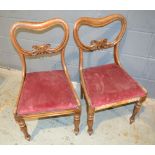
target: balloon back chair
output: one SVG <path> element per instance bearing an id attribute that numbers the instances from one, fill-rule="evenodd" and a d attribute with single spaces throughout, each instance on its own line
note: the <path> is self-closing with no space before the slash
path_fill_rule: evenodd
<path id="1" fill-rule="evenodd" d="M 67 24 L 61 19 L 53 19 L 43 22 L 18 22 L 13 25 L 10 32 L 11 40 L 19 55 L 22 63 L 22 80 L 21 87 L 17 102 L 14 113 L 14 117 L 16 121 L 19 125 L 22 132 L 24 133 L 25 139 L 30 140 L 30 135 L 28 134 L 27 127 L 24 120 L 31 119 L 36 119 L 50 117 L 54 116 L 69 115 L 74 114 L 74 123 L 75 127 L 74 130 L 75 134 L 78 134 L 79 130 L 80 117 L 81 109 L 80 102 L 71 82 L 65 62 L 64 53 L 65 55 L 65 50 L 69 37 L 69 28 Z M 50 44 L 36 45 L 32 46 L 32 50 L 27 50 L 23 49 L 19 43 L 16 38 L 17 31 L 28 30 L 39 32 L 43 32 L 48 30 L 50 28 L 54 28 L 55 26 L 59 26 L 63 28 L 64 32 L 64 37 L 61 43 L 56 47 L 52 48 Z M 26 68 L 26 58 L 29 57 L 41 56 L 46 54 L 50 56 L 57 54 L 61 54 L 61 58 L 62 70 L 55 70 L 47 71 L 33 72 L 27 73 Z"/>
<path id="2" fill-rule="evenodd" d="M 120 63 L 118 54 L 119 50 L 119 44 L 126 30 L 127 23 L 125 17 L 121 15 L 117 14 L 112 15 L 101 18 L 96 18 L 82 17 L 77 20 L 74 26 L 74 38 L 77 45 L 79 49 L 79 66 L 81 86 L 81 97 L 86 99 L 87 107 L 87 116 L 88 132 L 90 136 L 93 132 L 93 127 L 94 113 L 97 111 L 116 107 L 130 103 L 135 102 L 134 110 L 130 119 L 130 124 L 134 122 L 136 114 L 138 113 L 141 107 L 142 103 L 146 98 L 147 94 L 147 91 L 134 80 L 122 67 Z M 82 25 L 86 25 L 92 27 L 103 27 L 115 21 L 121 22 L 121 27 L 120 31 L 117 36 L 113 42 L 109 42 L 108 39 L 95 40 L 91 41 L 89 45 L 82 43 L 78 34 L 79 29 Z M 107 64 L 95 67 L 83 68 L 83 52 L 93 52 L 99 50 L 99 51 L 103 49 L 111 48 L 113 47 L 114 49 L 113 53 L 114 57 L 114 63 L 110 64 Z"/>

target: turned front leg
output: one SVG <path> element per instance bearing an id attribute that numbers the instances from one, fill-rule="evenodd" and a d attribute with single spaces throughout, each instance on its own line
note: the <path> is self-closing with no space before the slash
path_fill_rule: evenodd
<path id="1" fill-rule="evenodd" d="M 88 134 L 91 135 L 92 135 L 93 131 L 94 115 L 94 110 L 90 109 L 88 111 L 87 121 L 88 127 Z"/>
<path id="2" fill-rule="evenodd" d="M 81 112 L 79 111 L 77 112 L 75 112 L 74 117 L 74 131 L 75 135 L 78 135 L 79 131 L 80 119 Z"/>
<path id="3" fill-rule="evenodd" d="M 20 128 L 23 133 L 26 140 L 30 141 L 30 137 L 31 138 L 29 134 L 28 135 L 27 127 L 23 118 L 15 116 L 15 119 L 18 124 L 19 124 Z"/>
<path id="4" fill-rule="evenodd" d="M 136 115 L 139 113 L 143 102 L 145 101 L 146 97 L 145 98 L 141 98 L 140 101 L 139 101 L 136 103 L 135 103 L 132 115 L 130 118 L 130 124 L 132 124 L 135 120 Z"/>

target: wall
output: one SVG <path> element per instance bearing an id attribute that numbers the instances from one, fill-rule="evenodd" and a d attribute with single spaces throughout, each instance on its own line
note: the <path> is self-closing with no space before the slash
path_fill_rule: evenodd
<path id="1" fill-rule="evenodd" d="M 149 96 L 155 98 L 155 32 L 155 11 L 104 11 L 98 10 L 100 11 L 0 11 L 0 66 L 5 67 L 12 68 L 21 69 L 21 64 L 18 56 L 16 51 L 13 47 L 10 41 L 9 34 L 9 30 L 12 24 L 18 21 L 43 21 L 51 18 L 55 18 L 59 17 L 65 20 L 69 24 L 70 28 L 70 38 L 67 47 L 65 56 L 70 75 L 73 81 L 79 81 L 78 68 L 78 50 L 74 42 L 73 35 L 73 29 L 74 23 L 79 17 L 83 16 L 98 17 L 102 17 L 114 13 L 118 13 L 122 14 L 127 18 L 128 26 L 125 36 L 121 42 L 120 49 L 120 56 L 121 62 L 124 66 L 127 71 L 137 80 L 149 90 Z M 53 47 L 58 44 L 63 36 L 63 32 L 60 28 L 56 28 L 56 29 L 47 33 L 43 34 L 27 33 L 23 32 L 18 35 L 18 39 L 24 48 L 31 49 L 32 45 L 34 44 L 51 43 Z M 119 30 L 120 24 L 116 22 L 104 28 L 95 29 L 93 28 L 84 27 L 80 29 L 81 40 L 88 44 L 91 40 L 96 39 L 107 38 L 111 41 L 116 35 Z M 38 59 L 27 59 L 28 71 L 34 71 L 54 69 L 60 69 L 60 61 L 59 56 L 49 58 L 51 57 L 45 57 Z M 84 67 L 103 64 L 113 62 L 112 53 L 112 49 L 109 49 L 103 52 L 96 52 L 89 54 L 84 55 L 85 60 Z"/>

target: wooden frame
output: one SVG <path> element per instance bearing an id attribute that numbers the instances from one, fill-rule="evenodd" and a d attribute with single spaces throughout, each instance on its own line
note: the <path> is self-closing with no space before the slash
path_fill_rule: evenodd
<path id="1" fill-rule="evenodd" d="M 11 40 L 19 55 L 22 63 L 22 79 L 20 91 L 15 108 L 14 113 L 14 117 L 16 121 L 19 125 L 27 140 L 30 140 L 30 135 L 28 134 L 27 127 L 25 123 L 26 118 L 27 119 L 35 119 L 48 117 L 55 116 L 67 115 L 74 114 L 74 124 L 75 126 L 74 131 L 76 135 L 78 134 L 79 130 L 80 118 L 81 112 L 81 108 L 79 99 L 75 91 L 71 82 L 70 78 L 65 62 L 64 53 L 65 55 L 65 50 L 69 37 L 69 28 L 67 24 L 61 19 L 52 19 L 44 22 L 18 22 L 13 25 L 10 31 L 10 34 Z M 59 54 L 60 52 L 61 56 L 61 63 L 68 82 L 70 88 L 75 96 L 78 108 L 76 110 L 74 109 L 52 112 L 41 113 L 30 115 L 18 115 L 17 110 L 18 103 L 20 98 L 21 92 L 25 78 L 26 74 L 26 63 L 25 58 L 27 57 L 31 57 L 39 55 L 47 54 L 51 54 L 52 53 Z M 33 50 L 31 51 L 27 51 L 22 48 L 18 42 L 16 38 L 16 32 L 19 30 L 24 30 L 22 29 L 37 31 L 37 32 L 46 30 L 50 28 L 55 26 L 60 26 L 63 28 L 64 32 L 64 36 L 63 40 L 60 45 L 55 48 L 51 48 L 49 44 L 41 45 L 37 45 L 33 46 Z"/>
<path id="2" fill-rule="evenodd" d="M 87 105 L 87 115 L 88 132 L 90 136 L 93 132 L 93 125 L 94 115 L 95 111 L 99 111 L 105 109 L 112 108 L 110 107 L 115 107 L 127 104 L 132 102 L 136 102 L 135 105 L 132 116 L 130 118 L 130 124 L 134 122 L 136 114 L 138 113 L 141 107 L 143 101 L 146 99 L 147 95 L 145 97 L 141 98 L 141 97 L 130 99 L 132 100 L 126 100 L 119 102 L 106 105 L 103 105 L 99 107 L 95 108 L 92 107 L 91 101 L 88 95 L 86 88 L 85 82 L 83 76 L 83 52 L 92 52 L 98 50 L 114 47 L 114 62 L 121 67 L 122 67 L 119 60 L 119 43 L 121 40 L 126 30 L 127 22 L 124 16 L 123 16 L 119 14 L 115 14 L 101 18 L 98 18 L 82 17 L 77 20 L 74 26 L 74 30 L 73 32 L 75 41 L 79 49 L 79 68 L 81 84 L 81 97 L 82 99 L 84 95 Z M 91 43 L 90 45 L 86 45 L 82 43 L 80 39 L 78 34 L 79 28 L 83 25 L 85 25 L 93 27 L 103 27 L 115 21 L 120 21 L 121 23 L 121 29 L 119 33 L 113 42 L 108 42 L 108 40 L 107 39 L 97 40 L 91 41 Z M 142 87 L 146 93 L 147 94 L 147 91 Z"/>

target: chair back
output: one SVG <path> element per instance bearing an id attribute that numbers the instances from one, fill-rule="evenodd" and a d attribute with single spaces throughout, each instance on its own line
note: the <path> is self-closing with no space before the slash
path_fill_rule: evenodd
<path id="1" fill-rule="evenodd" d="M 92 52 L 98 50 L 106 49 L 109 48 L 114 47 L 114 59 L 116 63 L 116 64 L 120 64 L 118 57 L 118 45 L 122 38 L 126 30 L 127 22 L 124 16 L 123 16 L 119 14 L 115 14 L 101 18 L 98 18 L 82 17 L 77 20 L 74 26 L 74 32 L 73 30 L 74 38 L 76 43 L 79 48 L 80 52 L 80 62 L 81 64 L 83 60 L 82 53 L 83 51 L 88 52 Z M 120 21 L 121 23 L 121 29 L 117 36 L 112 42 L 108 41 L 108 39 L 104 38 L 100 40 L 92 40 L 90 43 L 90 45 L 86 45 L 80 40 L 78 32 L 80 27 L 84 25 L 90 26 L 93 27 L 103 27 L 116 21 Z"/>
<path id="2" fill-rule="evenodd" d="M 25 58 L 28 57 L 32 57 L 40 55 L 51 54 L 56 54 L 61 53 L 61 60 L 63 68 L 66 69 L 65 61 L 64 58 L 64 54 L 65 50 L 69 37 L 69 28 L 66 22 L 65 23 L 62 19 L 54 18 L 56 19 L 52 19 L 42 22 L 18 22 L 13 25 L 10 31 L 10 34 L 11 40 L 14 46 L 18 52 L 21 59 L 22 65 L 22 69 L 24 76 L 26 72 L 26 63 Z M 50 44 L 37 45 L 33 45 L 32 48 L 32 50 L 30 51 L 23 49 L 17 40 L 17 32 L 25 30 L 29 30 L 37 32 L 42 32 L 46 31 L 50 28 L 53 28 L 57 26 L 59 26 L 63 28 L 64 32 L 64 36 L 62 41 L 57 47 L 53 48 L 52 48 Z"/>

